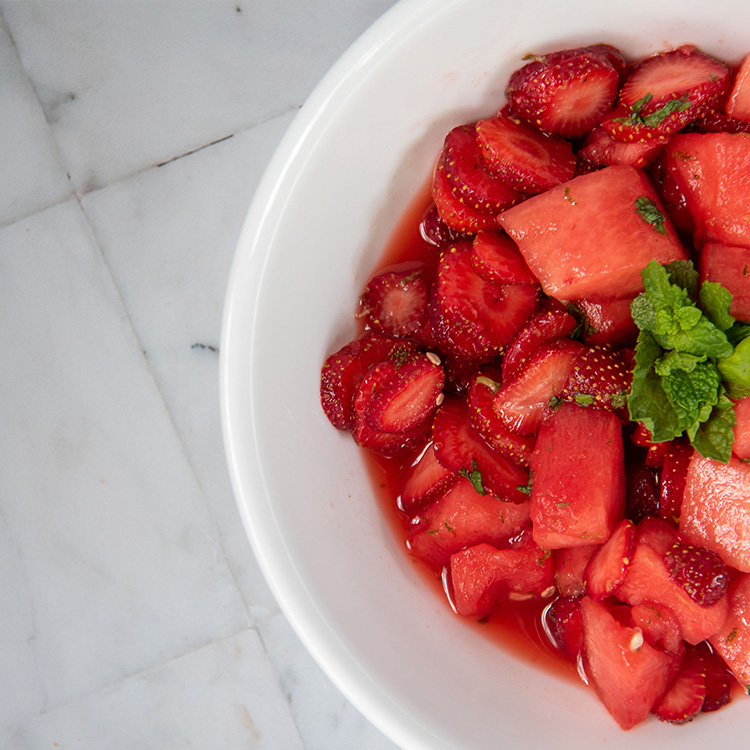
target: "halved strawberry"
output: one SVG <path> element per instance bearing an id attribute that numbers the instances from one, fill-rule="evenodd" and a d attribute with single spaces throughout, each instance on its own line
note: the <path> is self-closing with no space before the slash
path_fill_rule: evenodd
<path id="1" fill-rule="evenodd" d="M 440 246 L 453 243 L 460 240 L 462 236 L 460 232 L 448 226 L 441 218 L 437 207 L 433 200 L 426 209 L 419 226 L 419 232 L 423 239 L 433 245 Z"/>
<path id="2" fill-rule="evenodd" d="M 440 255 L 430 306 L 430 313 L 433 329 L 443 350 L 464 361 L 488 361 L 508 343 L 527 318 L 537 309 L 538 285 L 500 285 L 485 281 L 474 271 L 471 260 L 472 244 L 463 241 L 444 249 Z"/>
<path id="3" fill-rule="evenodd" d="M 581 650 L 583 641 L 581 607 L 581 597 L 558 596 L 545 610 L 545 628 L 552 639 L 554 644 L 563 654 L 567 658 L 572 661 L 576 660 Z"/>
<path id="4" fill-rule="evenodd" d="M 639 111 L 633 111 L 624 104 L 619 103 L 605 115 L 600 125 L 613 140 L 626 144 L 656 144 L 662 149 L 669 140 L 669 136 L 684 127 L 684 118 L 681 112 L 676 112 L 665 109 L 648 117 L 643 117 Z"/>
<path id="5" fill-rule="evenodd" d="M 491 447 L 507 456 L 521 466 L 528 467 L 534 444 L 533 438 L 523 437 L 510 431 L 496 415 L 493 404 L 495 396 L 500 387 L 500 374 L 491 368 L 482 368 L 476 372 L 470 381 L 467 398 L 472 424 Z"/>
<path id="6" fill-rule="evenodd" d="M 475 490 L 470 481 L 460 476 L 456 482 L 412 519 L 406 544 L 413 555 L 438 569 L 448 564 L 451 555 L 469 546 L 482 543 L 503 544 L 520 533 L 529 526 L 529 501 L 519 504 L 507 503 L 492 495 L 482 495 Z"/>
<path id="7" fill-rule="evenodd" d="M 382 361 L 370 368 L 365 374 L 357 386 L 352 405 L 353 415 L 352 435 L 357 444 L 386 456 L 390 456 L 417 449 L 429 439 L 429 422 L 423 422 L 414 429 L 399 433 L 390 433 L 373 429 L 369 424 L 366 416 L 373 398 L 381 387 L 386 387 L 397 371 L 397 366 L 392 361 Z"/>
<path id="8" fill-rule="evenodd" d="M 730 83 L 730 72 L 726 65 L 700 52 L 694 47 L 686 45 L 666 52 L 657 53 L 638 64 L 622 87 L 619 98 L 622 104 L 632 112 L 636 113 L 650 125 L 649 120 L 675 118 L 675 130 L 682 128 L 702 113 L 711 109 L 727 93 Z"/>
<path id="9" fill-rule="evenodd" d="M 613 139 L 603 126 L 598 126 L 588 133 L 582 146 L 576 154 L 578 172 L 584 172 L 612 165 L 625 164 L 638 168 L 645 168 L 653 161 L 666 144 L 667 138 L 645 142 L 633 142 L 627 143 Z"/>
<path id="10" fill-rule="evenodd" d="M 479 276 L 486 281 L 499 284 L 538 284 L 538 281 L 528 267 L 516 244 L 506 235 L 498 232 L 480 231 L 473 240 L 471 261 L 474 269 Z"/>
<path id="11" fill-rule="evenodd" d="M 451 130 L 445 139 L 438 168 L 443 170 L 456 198 L 473 209 L 485 213 L 496 214 L 517 202 L 521 198 L 510 182 L 500 179 L 485 169 L 485 163 L 480 155 L 480 148 L 477 138 L 477 127 L 473 125 L 461 125 Z"/>
<path id="12" fill-rule="evenodd" d="M 365 318 L 369 327 L 374 330 L 399 337 L 413 336 L 421 330 L 427 321 L 428 288 L 425 279 L 425 263 L 410 263 L 405 266 L 379 273 L 368 282 L 360 298 L 360 309 L 356 317 Z"/>
<path id="13" fill-rule="evenodd" d="M 578 299 L 571 303 L 569 309 L 581 322 L 582 337 L 585 344 L 589 346 L 610 346 L 614 348 L 621 348 L 627 346 L 635 346 L 638 330 L 632 319 L 630 307 L 633 297 L 626 297 L 603 300 Z"/>
<path id="14" fill-rule="evenodd" d="M 676 543 L 665 555 L 665 564 L 672 579 L 682 587 L 695 602 L 704 607 L 710 607 L 723 598 L 730 584 L 730 572 L 728 567 L 717 553 L 705 548 L 681 543 Z"/>
<path id="15" fill-rule="evenodd" d="M 504 500 L 516 503 L 526 502 L 529 497 L 519 489 L 527 486 L 529 477 L 527 470 L 515 464 L 508 458 L 490 447 L 473 427 L 467 404 L 463 399 L 456 397 L 449 397 L 440 405 L 433 424 L 433 439 L 437 461 L 447 469 L 459 473 L 469 479 L 480 492 L 488 492 Z"/>
<path id="16" fill-rule="evenodd" d="M 622 582 L 632 559 L 636 541 L 636 526 L 628 519 L 623 519 L 614 529 L 609 539 L 598 549 L 593 554 L 585 570 L 584 577 L 586 584 L 587 594 L 594 599 L 599 600 L 605 599 L 614 593 Z"/>
<path id="17" fill-rule="evenodd" d="M 506 349 L 502 362 L 502 379 L 507 381 L 515 377 L 522 368 L 524 363 L 534 350 L 541 344 L 556 338 L 564 337 L 573 332 L 577 326 L 577 321 L 565 308 L 562 304 L 553 298 L 548 298 L 541 303 L 539 311 L 530 317 L 514 337 Z"/>
<path id="18" fill-rule="evenodd" d="M 455 194 L 453 188 L 448 179 L 442 158 L 436 166 L 433 176 L 432 189 L 432 196 L 440 219 L 447 227 L 461 234 L 473 234 L 482 229 L 492 228 L 498 225 L 494 214 L 478 210 Z"/>
<path id="19" fill-rule="evenodd" d="M 476 127 L 476 135 L 481 157 L 488 170 L 506 183 L 527 195 L 541 192 L 572 178 L 575 173 L 575 159 L 570 143 L 562 138 L 544 134 L 524 123 L 508 117 L 499 116 L 479 121 Z"/>
<path id="20" fill-rule="evenodd" d="M 535 545 L 530 539 L 519 548 L 498 549 L 490 544 L 478 544 L 452 555 L 450 563 L 450 576 L 453 592 L 453 602 L 458 613 L 468 617 L 480 618 L 488 616 L 501 602 L 508 599 L 518 601 L 549 598 L 555 593 L 552 562 L 549 552 Z"/>
<path id="21" fill-rule="evenodd" d="M 547 55 L 533 56 L 531 61 L 512 74 L 506 89 L 506 94 L 512 114 L 547 133 L 572 138 L 581 137 L 601 122 L 602 117 L 611 107 L 617 95 L 619 83 L 619 73 L 612 64 L 611 47 L 606 51 L 602 48 L 583 47 L 555 52 Z"/>
<path id="22" fill-rule="evenodd" d="M 653 712 L 660 720 L 674 724 L 683 724 L 689 722 L 700 712 L 706 696 L 706 666 L 701 654 L 695 647 L 688 645 L 676 677 L 670 688 L 654 707 Z"/>
<path id="23" fill-rule="evenodd" d="M 361 338 L 350 342 L 328 357 L 322 366 L 320 391 L 322 408 L 332 425 L 338 429 L 349 430 L 353 425 L 352 403 L 355 391 L 365 373 L 374 365 L 385 360 L 400 362 L 410 358 L 417 350 L 413 342 L 401 340 L 376 332 L 369 332 Z"/>
<path id="24" fill-rule="evenodd" d="M 411 512 L 425 505 L 447 491 L 458 479 L 459 475 L 443 467 L 436 459 L 433 443 L 429 443 L 414 463 L 406 469 L 401 479 L 400 490 L 398 497 L 398 504 L 401 509 L 407 512 Z"/>
<path id="25" fill-rule="evenodd" d="M 666 443 L 661 472 L 659 509 L 659 516 L 673 523 L 679 523 L 680 511 L 685 490 L 688 467 L 694 451 L 692 445 L 685 439 L 679 438 Z"/>
<path id="26" fill-rule="evenodd" d="M 750 133 L 750 120 L 742 119 L 738 119 L 730 116 L 721 111 L 711 110 L 694 121 L 693 126 L 697 132 L 707 133 L 712 132 L 745 133 Z"/>
<path id="27" fill-rule="evenodd" d="M 561 393 L 584 348 L 579 342 L 564 338 L 556 338 L 537 347 L 527 359 L 521 371 L 508 381 L 504 382 L 495 397 L 494 406 L 495 412 L 508 429 L 521 435 L 529 437 L 537 434 L 543 418 L 550 409 L 550 400 Z"/>
<path id="28" fill-rule="evenodd" d="M 576 363 L 564 388 L 559 395 L 564 400 L 572 401 L 582 406 L 588 406 L 614 411 L 627 422 L 626 401 L 630 388 L 632 373 L 630 363 L 620 350 L 596 346 L 585 349 Z"/>
<path id="29" fill-rule="evenodd" d="M 421 426 L 429 420 L 437 408 L 444 384 L 444 373 L 438 357 L 432 353 L 422 354 L 414 354 L 410 360 L 394 368 L 392 376 L 385 382 L 379 384 L 369 401 L 365 414 L 365 418 L 370 427 L 378 432 L 397 433 L 405 433 Z"/>
<path id="30" fill-rule="evenodd" d="M 646 464 L 633 462 L 626 465 L 626 515 L 636 524 L 641 522 L 646 516 L 657 516 L 659 511 L 658 492 L 656 478 L 653 471 Z"/>
<path id="31" fill-rule="evenodd" d="M 701 709 L 702 712 L 713 712 L 731 702 L 731 687 L 734 681 L 730 670 L 722 658 L 710 645 L 706 640 L 695 646 L 703 658 L 706 669 L 705 683 L 706 693 L 705 699 Z"/>

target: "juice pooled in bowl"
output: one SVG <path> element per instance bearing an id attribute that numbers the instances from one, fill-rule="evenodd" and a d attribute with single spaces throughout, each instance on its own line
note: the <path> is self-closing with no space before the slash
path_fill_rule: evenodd
<path id="1" fill-rule="evenodd" d="M 376 463 L 406 549 L 443 588 L 451 608 L 465 619 L 523 632 L 533 653 L 545 653 L 582 675 L 620 726 L 627 730 L 651 716 L 678 725 L 729 703 L 737 683 L 750 692 L 750 630 L 745 617 L 750 589 L 750 140 L 750 63 L 736 70 L 688 45 L 630 64 L 610 45 L 600 44 L 528 58 L 508 81 L 505 107 L 483 120 L 458 126 L 447 134 L 433 174 L 429 199 L 406 221 L 382 265 L 362 292 L 356 317 L 365 325 L 360 335 L 327 359 L 321 373 L 321 404 L 333 427 L 348 431 Z"/>

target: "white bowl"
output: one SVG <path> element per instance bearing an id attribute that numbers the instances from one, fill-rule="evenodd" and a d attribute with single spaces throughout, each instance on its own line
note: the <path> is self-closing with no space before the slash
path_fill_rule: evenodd
<path id="1" fill-rule="evenodd" d="M 357 41 L 324 78 L 297 117 L 273 159 L 255 197 L 240 238 L 228 289 L 222 344 L 222 407 L 228 460 L 240 511 L 254 550 L 282 609 L 310 651 L 347 697 L 387 735 L 404 748 L 641 748 L 654 745 L 682 750 L 733 743 L 750 732 L 750 706 L 740 698 L 718 713 L 704 715 L 687 727 L 671 727 L 652 720 L 626 733 L 619 729 L 587 687 L 556 677 L 495 645 L 452 613 L 410 561 L 383 515 L 359 451 L 349 436 L 330 427 L 319 403 L 319 373 L 324 357 L 353 337 L 355 301 L 406 207 L 425 185 L 444 136 L 452 126 L 493 112 L 502 102 L 505 82 L 524 54 L 605 41 L 634 57 L 688 42 L 734 63 L 750 48 L 750 4 L 741 0 L 631 0 L 627 4 L 594 0 L 528 0 L 512 3 L 489 0 L 402 0 Z"/>

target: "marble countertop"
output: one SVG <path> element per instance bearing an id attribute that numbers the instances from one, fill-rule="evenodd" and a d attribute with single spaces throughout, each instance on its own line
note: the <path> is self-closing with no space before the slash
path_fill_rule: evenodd
<path id="1" fill-rule="evenodd" d="M 394 748 L 336 689 L 303 648 L 267 589 L 239 520 L 223 454 L 218 398 L 218 351 L 225 286 L 238 234 L 256 185 L 278 141 L 312 88 L 354 39 L 393 4 L 393 0 L 66 0 L 0 1 L 0 346 L 4 359 L 0 372 L 0 659 L 0 748 L 220 748 L 309 749 Z"/>

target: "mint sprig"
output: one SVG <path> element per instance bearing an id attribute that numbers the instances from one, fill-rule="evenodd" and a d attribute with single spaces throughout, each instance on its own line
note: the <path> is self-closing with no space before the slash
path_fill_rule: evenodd
<path id="1" fill-rule="evenodd" d="M 689 261 L 681 261 L 663 266 L 652 260 L 642 272 L 645 290 L 631 305 L 632 318 L 640 331 L 636 347 L 633 379 L 628 405 L 631 419 L 642 422 L 650 432 L 654 442 L 669 441 L 685 433 L 701 455 L 726 463 L 730 460 L 736 421 L 732 399 L 750 394 L 750 323 L 736 322 L 729 312 L 732 294 L 718 283 L 706 282 L 699 286 L 697 273 Z"/>

